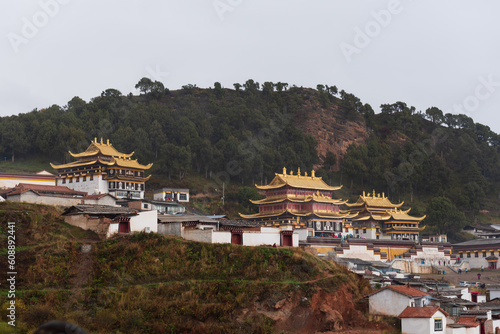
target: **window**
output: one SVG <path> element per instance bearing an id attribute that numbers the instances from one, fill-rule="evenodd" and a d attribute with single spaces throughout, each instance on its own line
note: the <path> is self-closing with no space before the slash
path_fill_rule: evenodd
<path id="1" fill-rule="evenodd" d="M 359 234 L 359 230 L 357 229 L 355 229 L 355 234 Z"/>
<path id="2" fill-rule="evenodd" d="M 63 179 L 62 182 L 64 185 L 66 183 L 66 179 Z"/>
<path id="3" fill-rule="evenodd" d="M 437 319 L 434 319 L 434 331 L 443 331 L 443 323 L 441 318 Z"/>
<path id="4" fill-rule="evenodd" d="M 492 252 L 491 250 L 491 256 L 494 256 L 495 255 L 493 250 Z"/>
<path id="5" fill-rule="evenodd" d="M 363 228 L 363 234 L 366 234 L 367 233 L 367 229 L 365 228 Z"/>
<path id="6" fill-rule="evenodd" d="M 72 183 L 72 178 L 69 178 L 69 183 Z"/>
<path id="7" fill-rule="evenodd" d="M 467 254 L 467 258 L 470 258 L 471 257 L 471 253 L 468 252 Z"/>
<path id="8" fill-rule="evenodd" d="M 484 257 L 488 256 L 486 255 L 486 251 L 483 251 L 483 257 Z"/>
<path id="9" fill-rule="evenodd" d="M 462 260 L 463 258 L 463 253 L 459 253 L 459 256 Z"/>
<path id="10" fill-rule="evenodd" d="M 186 201 L 187 199 L 187 194 L 179 194 L 179 200 Z"/>
<path id="11" fill-rule="evenodd" d="M 93 181 L 93 175 L 90 175 L 90 181 Z"/>
<path id="12" fill-rule="evenodd" d="M 80 177 L 76 177 L 75 180 L 77 182 L 81 181 L 80 180 Z"/>
<path id="13" fill-rule="evenodd" d="M 475 252 L 474 255 L 477 259 L 479 257 L 478 252 Z"/>

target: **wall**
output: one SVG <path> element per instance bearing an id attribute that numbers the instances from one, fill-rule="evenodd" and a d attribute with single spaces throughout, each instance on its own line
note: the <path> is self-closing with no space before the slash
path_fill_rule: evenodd
<path id="1" fill-rule="evenodd" d="M 434 333 L 434 326 L 432 322 L 432 319 L 428 318 L 401 318 L 402 329 L 401 327 L 402 333 L 413 334 L 425 334 Z M 443 331 L 439 333 L 445 333 L 445 326 Z"/>
<path id="2" fill-rule="evenodd" d="M 158 231 L 157 214 L 157 210 L 153 210 L 149 211 L 144 211 L 140 212 L 135 216 L 131 216 L 130 220 L 130 224 L 131 232 L 141 232 L 145 231 L 145 228 L 148 227 L 150 228 L 150 232 L 156 233 Z"/>
<path id="3" fill-rule="evenodd" d="M 500 320 L 498 319 L 486 320 L 485 325 L 485 329 L 486 333 L 495 333 L 495 329 L 498 328 L 500 328 Z M 475 328 L 477 330 L 474 332 L 466 333 L 468 334 L 480 334 L 480 326 L 479 326 Z"/>
<path id="4" fill-rule="evenodd" d="M 276 245 L 280 245 L 281 241 L 281 228 L 276 228 L 262 227 L 260 232 L 243 232 L 243 245 L 248 246 L 272 245 L 276 242 Z M 295 246 L 299 245 L 297 244 L 294 243 L 294 247 Z"/>
<path id="5" fill-rule="evenodd" d="M 391 267 L 395 269 L 398 269 L 405 272 L 417 274 L 431 274 L 435 271 L 429 262 L 423 265 L 421 264 L 417 261 L 406 259 L 394 259 Z"/>
<path id="6" fill-rule="evenodd" d="M 81 204 L 83 199 L 78 197 L 65 197 L 47 196 L 43 196 L 38 195 L 31 191 L 27 191 L 18 195 L 8 196 L 8 200 L 12 201 L 21 202 L 40 204 L 50 205 L 57 206 L 71 206 Z"/>
<path id="7" fill-rule="evenodd" d="M 397 293 L 387 289 L 379 292 L 369 297 L 369 314 L 377 314 L 394 316 L 398 316 L 407 306 L 411 306 L 410 303 L 410 298 Z"/>
<path id="8" fill-rule="evenodd" d="M 65 222 L 71 225 L 79 227 L 85 230 L 90 230 L 96 232 L 100 237 L 105 238 L 107 235 L 111 226 L 112 225 L 118 225 L 116 224 L 110 224 L 110 220 L 106 218 L 88 218 L 82 214 L 76 215 L 70 215 L 64 216 Z"/>
<path id="9" fill-rule="evenodd" d="M 298 235 L 298 239 L 301 241 L 306 241 L 308 236 L 313 236 L 314 230 L 311 228 L 302 228 L 300 229 L 296 229 L 295 231 Z"/>
<path id="10" fill-rule="evenodd" d="M 154 211 L 146 211 L 140 212 L 135 216 L 130 216 L 130 233 L 139 232 L 145 232 L 145 228 L 147 227 L 151 228 L 149 232 L 154 232 L 154 233 L 158 232 L 157 211 L 153 210 Z M 108 238 L 114 234 L 118 233 L 119 227 L 119 222 L 113 222 L 110 226 L 107 235 Z"/>
<path id="11" fill-rule="evenodd" d="M 184 233 L 184 239 L 193 241 L 209 243 L 212 243 L 212 238 L 213 230 L 209 229 L 205 230 L 193 229 L 185 229 L 183 235 Z"/>
<path id="12" fill-rule="evenodd" d="M 79 182 L 75 182 L 75 178 L 73 178 L 73 182 L 69 183 L 67 179 L 66 183 L 62 183 L 62 179 L 57 180 L 57 185 L 64 186 L 79 191 L 86 191 L 89 195 L 103 193 L 108 193 L 107 181 L 103 180 L 101 175 L 94 175 L 93 179 L 94 180 L 90 181 L 90 176 L 85 177 L 86 181 L 83 181 L 83 179 L 81 176 Z"/>
<path id="13" fill-rule="evenodd" d="M 37 178 L 37 176 L 33 175 L 0 175 L 0 189 L 5 188 L 11 188 L 15 187 L 18 183 L 25 183 L 42 185 L 46 185 L 55 186 L 56 184 L 55 179 L 50 180 Z"/>
<path id="14" fill-rule="evenodd" d="M 175 222 L 177 223 L 159 223 L 158 226 L 158 233 L 164 235 L 173 235 L 177 236 L 182 237 L 182 227 L 180 222 Z"/>
<path id="15" fill-rule="evenodd" d="M 349 249 L 344 248 L 343 255 L 339 256 L 341 257 L 348 258 L 356 258 L 361 259 L 367 261 L 381 261 L 381 259 L 379 254 L 374 254 L 374 250 L 367 250 L 367 245 L 353 245 L 351 243 Z"/>
<path id="16" fill-rule="evenodd" d="M 112 206 L 116 206 L 116 201 L 113 197 L 109 196 L 104 196 L 98 199 L 85 199 L 84 202 L 85 204 L 102 205 Z"/>

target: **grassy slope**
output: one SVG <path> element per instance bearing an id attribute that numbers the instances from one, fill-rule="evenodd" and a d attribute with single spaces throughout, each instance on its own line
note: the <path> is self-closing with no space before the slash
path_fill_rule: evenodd
<path id="1" fill-rule="evenodd" d="M 270 333 L 274 332 L 275 321 L 261 313 L 250 312 L 258 305 L 273 305 L 283 299 L 292 300 L 303 297 L 310 301 L 317 291 L 336 293 L 341 285 L 349 294 L 351 302 L 359 300 L 370 290 L 369 286 L 354 275 L 330 262 L 319 259 L 299 249 L 277 249 L 266 247 L 244 247 L 233 245 L 214 245 L 190 242 L 176 238 L 150 234 L 141 234 L 99 242 L 93 234 L 66 224 L 58 217 L 59 211 L 53 207 L 0 202 L 2 255 L 5 260 L 6 234 L 6 222 L 15 220 L 17 229 L 17 299 L 18 332 L 31 332 L 40 324 L 51 319 L 63 319 L 76 323 L 94 333 L 178 333 L 195 331 L 210 333 Z M 91 242 L 94 248 L 89 266 L 84 266 L 83 256 L 79 251 L 82 242 Z M 1 317 L 5 320 L 6 290 L 0 290 Z M 80 274 L 87 272 L 89 279 L 83 283 L 79 279 Z M 0 269 L 3 274 L 7 271 L 6 263 L 2 259 Z M 349 318 L 344 321 L 349 326 Z"/>

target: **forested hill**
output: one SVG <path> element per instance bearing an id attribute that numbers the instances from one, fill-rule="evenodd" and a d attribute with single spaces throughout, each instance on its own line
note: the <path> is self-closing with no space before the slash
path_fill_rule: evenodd
<path id="1" fill-rule="evenodd" d="M 344 184 L 342 198 L 355 198 L 362 190 L 384 192 L 395 202 L 402 200 L 412 208 L 412 215 L 428 214 L 426 221 L 429 232 L 454 232 L 458 226 L 478 220 L 488 222 L 497 217 L 500 176 L 499 151 L 500 137 L 486 126 L 475 122 L 469 116 L 445 114 L 435 107 L 420 112 L 402 102 L 380 106 L 382 111 L 376 115 L 371 107 L 355 96 L 328 85 L 318 85 L 315 89 L 301 88 L 283 83 L 258 83 L 251 80 L 228 89 L 215 82 L 213 88 L 201 89 L 192 84 L 171 92 L 158 82 L 143 77 L 136 86 L 141 95 L 124 95 L 116 89 L 107 89 L 88 103 L 76 96 L 64 106 L 55 106 L 0 119 L 0 152 L 2 160 L 39 161 L 59 163 L 71 161 L 68 151 L 82 152 L 94 137 L 108 139 L 117 149 L 126 153 L 133 151 L 141 163 L 154 163 L 151 173 L 160 180 L 167 177 L 178 185 L 191 186 L 193 193 L 210 192 L 225 185 L 250 185 L 267 182 L 285 166 L 289 169 L 307 171 L 314 168 L 330 185 Z M 206 180 L 205 184 L 189 185 L 191 177 Z"/>

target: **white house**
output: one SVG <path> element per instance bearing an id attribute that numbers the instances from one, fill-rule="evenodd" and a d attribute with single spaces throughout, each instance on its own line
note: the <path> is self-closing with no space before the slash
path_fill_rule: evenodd
<path id="1" fill-rule="evenodd" d="M 119 207 L 95 205 L 77 205 L 66 209 L 63 214 L 66 223 L 76 226 L 86 230 L 91 230 L 95 232 L 102 238 L 106 238 L 116 233 L 122 233 L 124 234 L 136 232 L 158 232 L 157 214 L 157 210 L 145 211 L 140 211 L 126 207 Z"/>
<path id="2" fill-rule="evenodd" d="M 406 307 L 398 316 L 401 320 L 401 325 L 402 333 L 407 334 L 442 334 L 446 332 L 447 321 L 448 313 L 438 307 Z"/>
<path id="3" fill-rule="evenodd" d="M 459 317 L 455 323 L 448 323 L 446 330 L 446 334 L 480 334 L 480 322 L 477 321 L 476 317 Z M 488 330 L 487 333 L 490 333 Z M 491 333 L 494 333 L 492 330 Z"/>
<path id="4" fill-rule="evenodd" d="M 500 298 L 500 286 L 488 286 L 487 288 L 489 292 L 489 300 L 494 300 L 492 299 Z"/>
<path id="5" fill-rule="evenodd" d="M 107 234 L 107 238 L 117 233 L 125 233 L 144 232 L 148 233 L 153 232 L 155 233 L 158 232 L 157 215 L 158 215 L 156 210 L 152 210 L 150 211 L 145 211 L 137 212 L 137 214 L 127 217 L 125 221 L 121 217 L 117 219 L 110 223 L 109 228 Z M 123 229 L 122 226 L 123 223 L 127 223 L 128 219 L 128 231 Z"/>
<path id="6" fill-rule="evenodd" d="M 164 188 L 157 190 L 154 192 L 153 199 L 157 201 L 180 202 L 189 202 L 189 189 L 171 188 Z"/>
<path id="7" fill-rule="evenodd" d="M 430 295 L 420 290 L 407 286 L 389 285 L 367 296 L 369 299 L 369 314 L 375 314 L 393 316 L 398 316 L 407 307 L 422 307 L 428 305 L 430 302 Z"/>
<path id="8" fill-rule="evenodd" d="M 214 243 L 229 243 L 247 246 L 257 246 L 266 245 L 271 246 L 275 244 L 279 246 L 297 247 L 299 242 L 299 234 L 291 229 L 288 230 L 277 227 L 267 227 L 261 226 L 257 223 L 245 221 L 217 220 L 202 216 L 194 215 L 158 215 L 158 233 L 165 235 L 175 235 L 191 241 Z"/>

